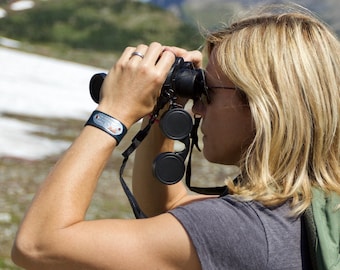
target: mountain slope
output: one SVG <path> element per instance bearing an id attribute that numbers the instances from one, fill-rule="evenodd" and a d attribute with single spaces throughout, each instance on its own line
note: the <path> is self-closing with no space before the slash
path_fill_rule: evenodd
<path id="1" fill-rule="evenodd" d="M 57 1 L 36 1 L 36 6 L 32 9 L 19 12 L 8 11 L 8 16 L 1 19 L 0 28 L 0 35 L 19 40 L 31 42 L 38 44 L 60 44 L 71 48 L 90 49 L 94 49 L 98 51 L 110 51 L 115 50 L 120 51 L 128 45 L 135 45 L 139 43 L 149 43 L 156 40 L 165 44 L 181 46 L 189 48 L 197 48 L 201 42 L 201 38 L 197 30 L 192 26 L 184 23 L 171 13 L 153 5 L 134 1 L 82 0 L 59 0 Z"/>

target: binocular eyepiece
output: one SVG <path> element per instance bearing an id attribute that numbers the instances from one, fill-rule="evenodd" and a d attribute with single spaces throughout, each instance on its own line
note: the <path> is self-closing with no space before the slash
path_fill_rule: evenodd
<path id="1" fill-rule="evenodd" d="M 196 69 L 192 62 L 186 62 L 180 57 L 176 57 L 175 61 L 171 68 L 163 85 L 161 92 L 166 93 L 170 93 L 176 96 L 195 100 L 199 99 L 202 94 L 207 95 L 207 88 L 204 73 L 202 69 Z M 93 100 L 97 103 L 99 103 L 100 97 L 100 90 L 103 82 L 106 76 L 106 73 L 100 73 L 93 75 L 90 81 L 90 93 Z"/>

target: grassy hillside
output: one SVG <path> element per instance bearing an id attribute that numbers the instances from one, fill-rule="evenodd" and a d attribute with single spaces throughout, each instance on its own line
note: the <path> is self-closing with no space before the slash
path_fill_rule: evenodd
<path id="1" fill-rule="evenodd" d="M 119 53 L 127 46 L 142 43 L 148 44 L 153 41 L 158 41 L 164 44 L 180 46 L 190 49 L 195 49 L 202 43 L 202 39 L 197 29 L 191 25 L 186 24 L 171 13 L 149 4 L 132 1 L 106 0 L 59 0 L 57 1 L 36 1 L 36 6 L 32 9 L 18 12 L 8 10 L 8 16 L 0 20 L 0 35 L 21 41 L 35 46 L 25 47 L 29 50 L 37 50 L 42 53 L 58 57 L 92 64 L 97 61 L 99 65 L 106 65 L 92 58 L 102 57 L 108 53 Z"/>
<path id="2" fill-rule="evenodd" d="M 109 68 L 118 55 L 126 46 L 155 41 L 170 45 L 175 45 L 190 49 L 197 49 L 203 41 L 199 32 L 197 25 L 210 28 L 222 21 L 227 21 L 236 13 L 244 8 L 244 2 L 255 4 L 258 0 L 229 1 L 213 0 L 198 2 L 194 0 L 182 1 L 177 7 L 171 6 L 172 13 L 154 5 L 132 0 L 35 0 L 36 5 L 33 9 L 22 11 L 10 11 L 8 0 L 0 0 L 0 6 L 8 11 L 8 17 L 0 19 L 0 35 L 21 41 L 21 50 L 42 54 L 49 56 L 102 67 Z M 327 0 L 320 2 L 316 0 L 301 0 L 297 3 L 305 4 L 309 3 L 307 7 L 316 12 L 340 34 L 339 12 L 340 4 L 337 0 Z"/>

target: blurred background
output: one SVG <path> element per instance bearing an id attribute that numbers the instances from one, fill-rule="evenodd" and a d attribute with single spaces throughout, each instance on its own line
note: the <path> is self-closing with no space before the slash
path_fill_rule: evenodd
<path id="1" fill-rule="evenodd" d="M 90 113 L 96 106 L 89 97 L 88 81 L 94 73 L 108 70 L 126 46 L 157 41 L 163 44 L 183 47 L 190 50 L 199 48 L 202 44 L 201 30 L 217 27 L 221 22 L 227 22 L 243 10 L 262 2 L 247 0 L 208 0 L 204 1 L 184 0 L 173 1 L 159 0 L 150 1 L 86 0 L 42 0 L 28 1 L 0 0 L 0 269 L 19 269 L 10 261 L 10 250 L 18 226 L 36 190 L 60 155 L 78 134 Z M 133 218 L 129 204 L 120 186 L 117 171 L 122 160 L 121 154 L 140 127 L 136 124 L 114 154 L 103 174 L 87 216 L 88 219 L 117 217 L 122 218 Z M 193 160 L 193 183 L 201 186 L 206 185 L 203 175 L 209 179 L 209 185 L 221 185 L 232 169 L 208 164 L 196 150 Z M 339 35 L 340 31 L 340 2 L 336 0 L 302 0 L 294 2 L 306 7 L 317 14 Z M 126 169 L 124 177 L 130 184 L 133 155 Z M 279 3 L 285 1 L 265 1 Z"/>

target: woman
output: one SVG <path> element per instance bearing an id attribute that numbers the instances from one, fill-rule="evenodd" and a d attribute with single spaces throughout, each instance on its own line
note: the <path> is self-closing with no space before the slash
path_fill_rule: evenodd
<path id="1" fill-rule="evenodd" d="M 210 103 L 203 97 L 194 101 L 193 112 L 201 116 L 205 157 L 211 162 L 239 166 L 242 171 L 236 182 L 228 182 L 229 194 L 220 198 L 188 194 L 182 182 L 168 187 L 157 182 L 152 175 L 151 164 L 157 154 L 173 150 L 173 141 L 165 139 L 156 124 L 136 152 L 133 182 L 134 192 L 143 210 L 150 218 L 139 220 L 103 220 L 85 221 L 84 217 L 100 174 L 111 154 L 128 128 L 141 118 L 151 114 L 161 87 L 176 55 L 201 67 L 203 58 L 198 51 L 188 52 L 180 48 L 164 47 L 158 43 L 127 48 L 104 81 L 100 104 L 80 135 L 54 168 L 38 192 L 21 225 L 13 249 L 13 261 L 27 269 L 276 269 L 308 269 L 309 262 L 301 229 L 301 215 L 310 204 L 312 186 L 340 194 L 340 135 L 339 127 L 340 103 L 339 90 L 340 70 L 339 43 L 333 34 L 320 22 L 309 14 L 298 11 L 283 11 L 268 9 L 239 21 L 207 36 L 207 48 L 209 59 L 206 69 L 206 78 L 209 89 Z M 108 131 L 108 126 L 116 127 Z"/>

